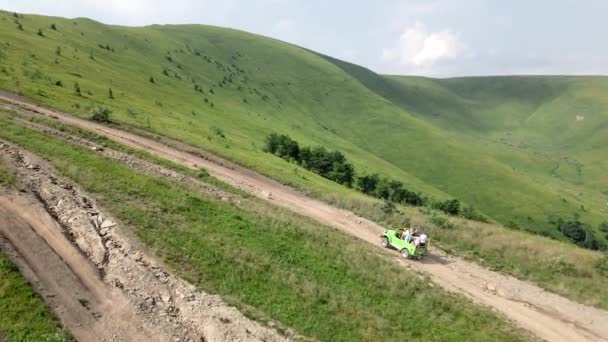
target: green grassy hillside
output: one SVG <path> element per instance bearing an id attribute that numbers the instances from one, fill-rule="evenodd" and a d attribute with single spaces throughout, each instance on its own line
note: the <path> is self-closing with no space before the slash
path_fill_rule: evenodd
<path id="1" fill-rule="evenodd" d="M 577 211 L 584 221 L 596 225 L 606 217 L 608 181 L 604 176 L 607 166 L 600 153 L 606 137 L 605 114 L 606 102 L 601 95 L 607 81 L 603 78 L 530 78 L 522 85 L 519 78 L 495 78 L 435 80 L 424 78 L 381 76 L 363 68 L 329 58 L 283 42 L 234 30 L 200 25 L 131 27 L 109 26 L 86 19 L 68 19 L 0 12 L 0 88 L 18 91 L 45 104 L 87 117 L 95 106 L 102 105 L 112 108 L 114 122 L 147 130 L 185 141 L 236 161 L 284 182 L 322 197 L 329 193 L 358 201 L 372 200 L 261 151 L 263 140 L 271 132 L 286 133 L 305 145 L 322 145 L 345 153 L 359 173 L 376 172 L 403 181 L 408 188 L 423 192 L 433 198 L 456 197 L 474 206 L 495 220 L 550 235 L 560 236 L 555 228 L 547 223 L 547 215 L 570 217 Z M 582 121 L 584 129 L 565 129 L 573 117 L 571 111 L 589 112 Z M 563 137 L 554 140 L 553 133 Z"/>

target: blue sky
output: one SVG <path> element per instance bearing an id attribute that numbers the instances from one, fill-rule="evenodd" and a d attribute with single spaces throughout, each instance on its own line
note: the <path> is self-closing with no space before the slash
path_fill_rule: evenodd
<path id="1" fill-rule="evenodd" d="M 314 0 L 259 0 L 255 1 L 235 0 L 66 0 L 56 1 L 34 0 L 0 0 L 0 8 L 4 10 L 71 17 L 88 17 L 105 23 L 137 26 L 151 24 L 199 23 L 230 27 L 273 37 L 364 66 L 382 73 L 434 76 L 439 77 L 475 75 L 532 74 L 608 74 L 608 0 L 505 1 L 493 0 L 427 0 L 328 1 Z"/>

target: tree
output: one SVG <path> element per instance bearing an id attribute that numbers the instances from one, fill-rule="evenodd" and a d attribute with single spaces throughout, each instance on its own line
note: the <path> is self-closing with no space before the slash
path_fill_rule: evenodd
<path id="1" fill-rule="evenodd" d="M 40 37 L 45 37 L 43 32 L 42 29 L 38 29 L 37 35 L 42 36 Z"/>
<path id="2" fill-rule="evenodd" d="M 56 31 L 57 29 L 55 22 L 54 24 L 53 22 L 50 26 L 51 29 Z"/>
<path id="3" fill-rule="evenodd" d="M 354 174 L 354 167 L 350 163 L 344 162 L 337 162 L 333 164 L 333 169 L 329 173 L 327 178 L 333 181 L 351 188 L 353 182 Z"/>
<path id="4" fill-rule="evenodd" d="M 277 151 L 279 143 L 279 135 L 275 133 L 271 133 L 266 137 L 264 151 L 273 154 Z"/>
<path id="5" fill-rule="evenodd" d="M 103 107 L 98 107 L 94 109 L 94 110 L 91 117 L 91 120 L 102 123 L 110 123 L 111 121 L 110 114 L 111 116 L 111 111 L 109 108 Z"/>
<path id="6" fill-rule="evenodd" d="M 18 22 L 17 25 L 17 29 L 22 31 L 24 30 L 22 24 Z"/>
<path id="7" fill-rule="evenodd" d="M 360 191 L 366 194 L 373 194 L 380 180 L 379 174 L 375 173 L 374 174 L 361 176 L 357 178 L 357 185 Z"/>
<path id="8" fill-rule="evenodd" d="M 588 225 L 580 221 L 578 214 L 575 214 L 572 220 L 566 221 L 560 218 L 554 221 L 556 224 L 559 231 L 567 238 L 576 244 L 582 247 L 595 250 L 604 250 L 608 247 L 603 242 L 597 239 L 592 230 Z"/>

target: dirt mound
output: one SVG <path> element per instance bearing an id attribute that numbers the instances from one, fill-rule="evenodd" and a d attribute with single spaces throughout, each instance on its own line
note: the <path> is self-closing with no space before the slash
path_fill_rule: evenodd
<path id="1" fill-rule="evenodd" d="M 50 167 L 40 159 L 7 143 L 0 143 L 0 150 L 3 161 L 11 166 L 29 190 L 35 194 L 60 225 L 40 209 L 35 200 L 12 196 L 0 198 L 0 203 L 4 209 L 3 219 L 22 222 L 21 227 L 27 227 L 39 234 L 42 239 L 38 244 L 48 242 L 55 254 L 54 267 L 64 267 L 66 273 L 73 269 L 87 305 L 87 311 L 95 312 L 99 317 L 93 316 L 93 321 L 83 321 L 88 325 L 94 325 L 102 319 L 111 323 L 104 323 L 103 327 L 114 324 L 118 327 L 124 321 L 138 328 L 128 333 L 123 329 L 107 329 L 107 333 L 102 333 L 105 328 L 94 330 L 100 340 L 148 340 L 152 336 L 161 341 L 221 341 L 232 340 L 255 341 L 279 341 L 287 339 L 276 332 L 244 317 L 238 310 L 225 304 L 219 296 L 207 294 L 167 272 L 159 261 L 145 254 L 128 232 L 122 229 L 117 221 L 102 211 L 91 198 L 67 181 L 52 174 Z M 65 285 L 52 287 L 54 276 L 47 273 L 44 260 L 32 259 L 28 264 L 38 278 L 50 278 L 44 284 L 48 285 L 47 291 L 53 293 L 78 286 Z M 4 231 L 13 245 L 19 245 L 18 251 L 28 250 L 30 240 L 12 236 L 17 231 L 27 231 L 23 228 Z M 80 322 L 76 317 L 60 316 L 77 335 Z M 38 216 L 46 216 L 44 222 L 31 221 L 31 211 L 37 207 Z M 107 309 L 108 305 L 122 308 L 118 315 Z M 62 265 L 61 259 L 70 260 L 67 255 L 76 261 Z M 74 306 L 74 300 L 70 301 L 67 294 L 63 299 Z M 81 335 L 84 340 L 91 340 L 89 335 Z M 39 230 L 48 230 L 43 235 Z"/>

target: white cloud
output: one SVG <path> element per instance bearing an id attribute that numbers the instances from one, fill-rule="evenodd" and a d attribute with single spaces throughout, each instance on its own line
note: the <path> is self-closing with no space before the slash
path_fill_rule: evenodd
<path id="1" fill-rule="evenodd" d="M 459 35 L 448 29 L 436 32 L 429 32 L 423 24 L 417 22 L 414 26 L 404 29 L 397 42 L 391 47 L 382 49 L 382 60 L 387 63 L 392 64 L 398 64 L 405 67 L 410 71 L 428 73 L 432 74 L 433 68 L 437 63 L 461 56 L 465 50 L 465 45 L 460 39 Z"/>

